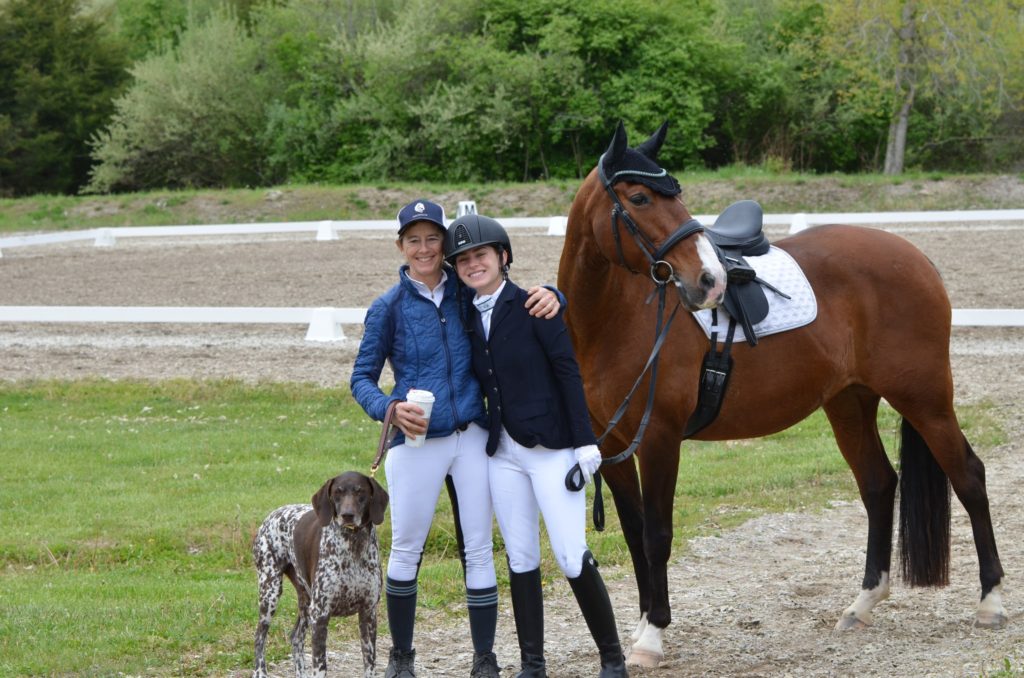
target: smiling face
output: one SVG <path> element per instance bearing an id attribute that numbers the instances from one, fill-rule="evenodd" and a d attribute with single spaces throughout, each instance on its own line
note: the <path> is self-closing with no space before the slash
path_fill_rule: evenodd
<path id="1" fill-rule="evenodd" d="M 413 224 L 407 228 L 396 243 L 409 266 L 409 276 L 434 288 L 440 281 L 443 258 L 443 245 L 444 235 L 441 229 L 433 222 L 421 221 Z"/>
<path id="2" fill-rule="evenodd" d="M 483 245 L 457 255 L 455 262 L 455 268 L 461 280 L 468 286 L 475 290 L 478 295 L 486 295 L 494 293 L 502 283 L 503 277 L 503 267 L 506 255 L 503 251 L 499 260 L 499 253 L 493 245 Z"/>

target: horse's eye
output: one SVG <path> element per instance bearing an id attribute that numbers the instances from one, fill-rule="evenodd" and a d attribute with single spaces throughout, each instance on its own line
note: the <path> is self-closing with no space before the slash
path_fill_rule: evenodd
<path id="1" fill-rule="evenodd" d="M 634 205 L 639 206 L 645 205 L 650 203 L 650 199 L 646 194 L 642 193 L 636 193 L 629 196 L 628 200 Z"/>

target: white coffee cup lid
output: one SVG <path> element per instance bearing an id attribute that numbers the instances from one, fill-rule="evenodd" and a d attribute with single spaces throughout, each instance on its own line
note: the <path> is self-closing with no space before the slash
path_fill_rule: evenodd
<path id="1" fill-rule="evenodd" d="M 421 402 L 434 402 L 434 395 L 429 391 L 418 389 L 410 389 L 407 394 L 407 400 L 413 400 Z"/>

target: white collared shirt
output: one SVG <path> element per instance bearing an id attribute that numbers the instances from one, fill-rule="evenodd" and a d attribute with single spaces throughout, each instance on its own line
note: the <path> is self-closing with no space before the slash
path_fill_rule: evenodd
<path id="1" fill-rule="evenodd" d="M 412 283 L 420 295 L 432 301 L 436 307 L 440 307 L 442 301 L 445 284 L 448 276 L 446 271 L 442 269 L 442 275 L 440 281 L 437 286 L 432 289 L 426 284 L 413 278 L 406 272 L 405 274 Z"/>
<path id="2" fill-rule="evenodd" d="M 506 281 L 503 280 L 501 284 L 493 294 L 487 295 L 478 295 L 474 298 L 473 303 L 480 313 L 481 317 L 481 323 L 484 331 L 485 339 L 489 337 L 489 331 L 493 308 L 505 285 Z"/>

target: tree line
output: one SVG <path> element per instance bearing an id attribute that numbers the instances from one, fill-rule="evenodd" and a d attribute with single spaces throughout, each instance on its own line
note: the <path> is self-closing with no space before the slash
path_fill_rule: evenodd
<path id="1" fill-rule="evenodd" d="M 0 195 L 114 192 L 161 188 L 262 186 L 288 182 L 485 181 L 580 177 L 593 166 L 620 118 L 633 135 L 647 135 L 666 119 L 673 126 L 660 160 L 675 171 L 740 163 L 811 172 L 902 172 L 905 167 L 949 171 L 1017 171 L 1024 163 L 1024 5 L 1014 0 L 477 0 L 0 0 Z"/>

